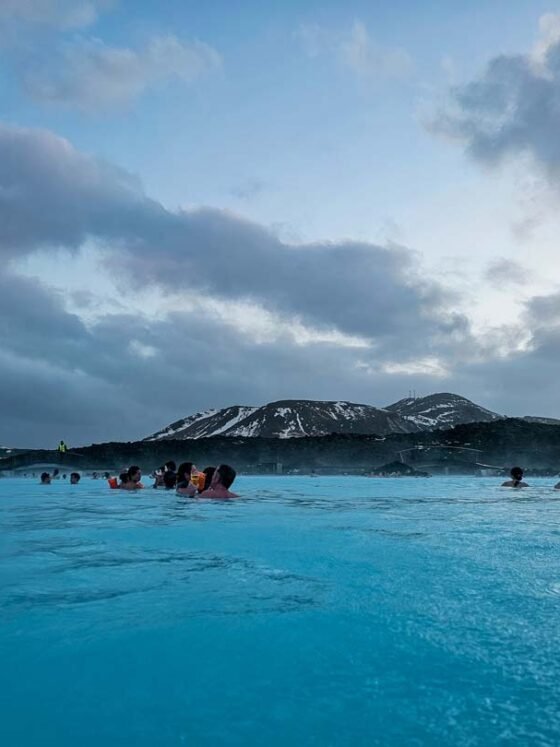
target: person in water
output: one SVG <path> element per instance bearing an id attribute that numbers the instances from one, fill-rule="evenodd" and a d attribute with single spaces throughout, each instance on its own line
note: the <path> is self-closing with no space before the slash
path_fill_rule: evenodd
<path id="1" fill-rule="evenodd" d="M 201 486 L 201 482 L 200 473 L 199 476 L 198 493 L 201 493 L 209 489 L 212 482 L 212 478 L 217 468 L 210 466 L 204 469 L 202 473 L 204 476 L 204 482 Z"/>
<path id="2" fill-rule="evenodd" d="M 141 471 L 139 467 L 135 465 L 131 465 L 126 473 L 127 478 L 126 482 L 122 482 L 119 488 L 125 490 L 132 490 L 143 489 L 144 487 L 141 481 Z"/>
<path id="3" fill-rule="evenodd" d="M 197 485 L 189 479 L 189 481 L 185 480 L 177 485 L 177 494 L 193 497 L 203 492 L 209 488 L 211 483 L 212 477 L 215 471 L 215 467 L 206 467 L 203 471 L 198 473 L 196 481 Z M 179 467 L 179 474 L 181 474 L 181 467 L 187 466 L 190 477 L 192 470 L 192 463 L 185 463 Z"/>
<path id="4" fill-rule="evenodd" d="M 119 482 L 117 486 L 120 489 L 124 487 L 129 480 L 129 478 L 128 471 L 123 471 L 119 476 Z"/>
<path id="5" fill-rule="evenodd" d="M 154 483 L 152 487 L 155 489 L 162 487 L 166 489 L 170 489 L 174 488 L 177 482 L 177 469 L 176 464 L 172 459 L 163 465 L 153 473 L 154 478 Z"/>
<path id="6" fill-rule="evenodd" d="M 153 475 L 154 477 L 154 483 L 152 487 L 156 489 L 164 485 L 163 479 L 164 471 L 164 466 L 157 469 Z"/>
<path id="7" fill-rule="evenodd" d="M 523 481 L 523 469 L 519 467 L 513 467 L 510 472 L 510 473 L 512 479 L 503 483 L 501 487 L 508 487 L 517 488 L 528 487 L 528 484 Z"/>
<path id="8" fill-rule="evenodd" d="M 43 484 L 51 484 L 51 477 L 49 473 L 47 472 L 43 472 L 40 477 L 40 483 Z"/>
<path id="9" fill-rule="evenodd" d="M 76 472 L 72 472 L 70 476 L 70 484 L 74 485 L 79 483 L 81 478 L 80 474 Z"/>
<path id="10" fill-rule="evenodd" d="M 236 498 L 239 496 L 229 490 L 235 479 L 236 473 L 234 469 L 230 466 L 225 464 L 221 464 L 216 469 L 212 477 L 209 488 L 200 493 L 200 497 L 205 498 L 223 499 Z"/>
<path id="11" fill-rule="evenodd" d="M 191 482 L 191 475 L 193 467 L 192 462 L 184 462 L 179 465 L 177 472 L 177 490 L 182 490 L 188 487 Z"/>

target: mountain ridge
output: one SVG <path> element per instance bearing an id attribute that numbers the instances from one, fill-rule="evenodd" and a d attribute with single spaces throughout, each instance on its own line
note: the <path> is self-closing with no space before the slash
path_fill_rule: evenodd
<path id="1" fill-rule="evenodd" d="M 333 433 L 383 436 L 393 433 L 413 433 L 421 431 L 453 427 L 462 423 L 494 421 L 505 417 L 477 405 L 463 396 L 447 393 L 437 393 L 419 398 L 406 398 L 385 407 L 339 400 L 318 400 L 300 399 L 278 400 L 259 407 L 236 405 L 220 409 L 208 409 L 181 419 L 146 437 L 144 441 L 154 441 L 176 439 L 194 439 L 221 435 L 231 437 L 295 438 L 329 435 Z"/>

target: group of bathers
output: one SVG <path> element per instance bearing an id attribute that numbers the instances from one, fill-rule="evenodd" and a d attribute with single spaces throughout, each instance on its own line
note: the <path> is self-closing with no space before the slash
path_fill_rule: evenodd
<path id="1" fill-rule="evenodd" d="M 236 473 L 232 467 L 226 464 L 221 464 L 216 467 L 210 466 L 200 471 L 190 462 L 182 462 L 178 468 L 173 460 L 169 460 L 151 475 L 154 480 L 152 487 L 158 489 L 175 490 L 178 495 L 184 495 L 189 497 L 232 498 L 238 496 L 229 490 L 235 479 Z M 141 480 L 142 476 L 140 466 L 132 465 L 127 470 L 123 470 L 118 477 L 108 477 L 109 488 L 131 491 L 139 490 L 145 487 Z"/>

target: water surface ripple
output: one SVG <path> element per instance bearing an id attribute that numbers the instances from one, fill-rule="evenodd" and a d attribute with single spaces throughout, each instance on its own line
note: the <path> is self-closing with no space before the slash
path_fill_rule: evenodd
<path id="1" fill-rule="evenodd" d="M 0 656 L 0 742 L 8 747 L 54 746 L 281 745 L 558 745 L 560 741 L 560 664 L 558 642 L 560 595 L 560 493 L 550 490 L 550 481 L 536 480 L 532 488 L 514 493 L 485 478 L 382 479 L 298 477 L 240 477 L 241 500 L 233 502 L 195 501 L 152 489 L 135 496 L 108 490 L 104 482 L 85 478 L 78 487 L 59 481 L 48 487 L 26 479 L 0 479 Z"/>

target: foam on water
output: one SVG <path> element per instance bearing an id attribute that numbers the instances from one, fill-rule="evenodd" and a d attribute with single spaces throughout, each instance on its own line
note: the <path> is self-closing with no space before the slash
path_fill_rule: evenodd
<path id="1" fill-rule="evenodd" d="M 45 487 L 24 479 L 0 479 L 0 655 L 0 741 L 6 747 L 124 745 L 430 745 L 559 744 L 560 667 L 557 638 L 560 597 L 560 493 L 550 490 L 551 481 L 537 480 L 532 488 L 517 492 L 499 488 L 496 480 L 463 478 L 405 479 L 244 477 L 237 484 L 244 497 L 236 502 L 195 501 L 148 489 L 138 496 L 109 490 L 104 482 L 85 479 L 76 487 L 60 481 Z"/>

